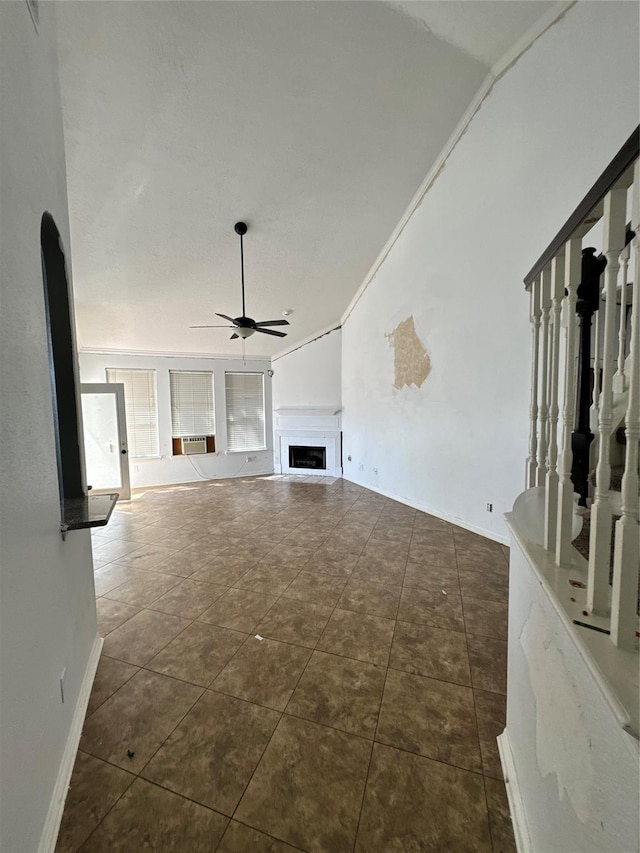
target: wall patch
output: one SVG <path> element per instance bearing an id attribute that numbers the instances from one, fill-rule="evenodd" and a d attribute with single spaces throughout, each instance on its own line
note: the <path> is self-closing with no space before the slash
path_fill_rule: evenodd
<path id="1" fill-rule="evenodd" d="M 412 315 L 399 324 L 391 333 L 386 336 L 390 341 L 394 349 L 394 364 L 395 376 L 394 387 L 399 390 L 406 385 L 420 388 L 430 373 L 431 367 L 430 358 L 416 332 Z"/>

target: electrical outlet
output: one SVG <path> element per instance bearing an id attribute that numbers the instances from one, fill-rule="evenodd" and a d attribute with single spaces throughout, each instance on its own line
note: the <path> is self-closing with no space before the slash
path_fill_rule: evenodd
<path id="1" fill-rule="evenodd" d="M 65 688 L 66 666 L 62 671 L 60 678 L 60 685 L 61 703 L 64 704 L 65 700 Z"/>
<path id="2" fill-rule="evenodd" d="M 247 462 L 253 462 L 256 460 L 256 456 L 252 455 L 251 456 L 247 456 L 246 459 Z"/>
<path id="3" fill-rule="evenodd" d="M 486 506 L 486 510 L 487 512 L 491 512 L 493 511 L 493 507 L 492 503 L 487 503 Z"/>
<path id="4" fill-rule="evenodd" d="M 373 472 L 376 476 L 378 474 L 378 470 L 377 468 L 373 468 Z"/>

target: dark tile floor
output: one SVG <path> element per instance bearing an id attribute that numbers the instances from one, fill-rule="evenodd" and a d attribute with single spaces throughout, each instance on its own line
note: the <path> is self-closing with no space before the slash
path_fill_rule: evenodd
<path id="1" fill-rule="evenodd" d="M 148 490 L 119 506 L 109 525 L 93 538 L 99 631 L 105 640 L 60 831 L 57 851 L 218 851 L 222 853 L 312 851 L 374 853 L 429 851 L 515 851 L 496 741 L 505 721 L 508 561 L 503 546 L 340 480 L 333 481 L 274 477 L 208 482 Z"/>

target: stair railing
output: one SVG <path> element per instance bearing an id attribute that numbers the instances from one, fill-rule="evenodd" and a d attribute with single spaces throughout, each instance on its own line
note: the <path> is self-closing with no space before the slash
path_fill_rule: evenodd
<path id="1" fill-rule="evenodd" d="M 582 506 L 590 505 L 589 561 L 586 576 L 586 612 L 598 618 L 598 630 L 610 631 L 611 642 L 624 649 L 636 648 L 638 632 L 638 587 L 640 572 L 640 478 L 638 473 L 640 433 L 640 174 L 638 135 L 635 131 L 525 279 L 531 302 L 532 354 L 529 450 L 526 468 L 526 488 L 544 488 L 544 545 L 559 566 L 576 565 L 572 536 L 575 494 Z M 625 405 L 625 455 L 620 508 L 615 508 L 611 490 L 611 446 L 620 419 L 613 413 Z M 600 219 L 604 236 L 601 255 L 582 241 Z M 589 421 L 593 404 L 597 413 L 597 427 Z M 588 489 L 595 463 L 595 488 Z M 629 197 L 632 201 L 631 222 L 627 223 Z M 631 293 L 626 285 L 629 272 L 632 276 Z M 591 331 L 595 313 L 597 333 Z"/>

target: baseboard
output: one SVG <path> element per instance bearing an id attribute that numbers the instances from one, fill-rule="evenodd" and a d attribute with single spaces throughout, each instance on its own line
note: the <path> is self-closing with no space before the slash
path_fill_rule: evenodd
<path id="1" fill-rule="evenodd" d="M 510 546 L 510 539 L 506 536 L 502 536 L 494 532 L 483 529 L 471 524 L 467 523 L 460 519 L 419 504 L 390 492 L 369 484 L 359 482 L 348 477 L 343 473 L 342 478 L 347 481 L 366 489 L 377 493 L 383 496 L 412 508 L 436 517 L 469 531 L 507 546 Z"/>
<path id="2" fill-rule="evenodd" d="M 516 845 L 518 853 L 533 853 L 524 807 L 524 803 L 518 783 L 516 771 L 507 730 L 505 730 L 497 739 L 498 748 L 505 781 L 507 796 L 509 804 L 513 826 Z"/>
<path id="3" fill-rule="evenodd" d="M 91 692 L 103 644 L 103 638 L 96 635 L 83 678 L 70 729 L 45 823 L 38 848 L 38 853 L 53 853 L 56 843 L 68 790 Z"/>

